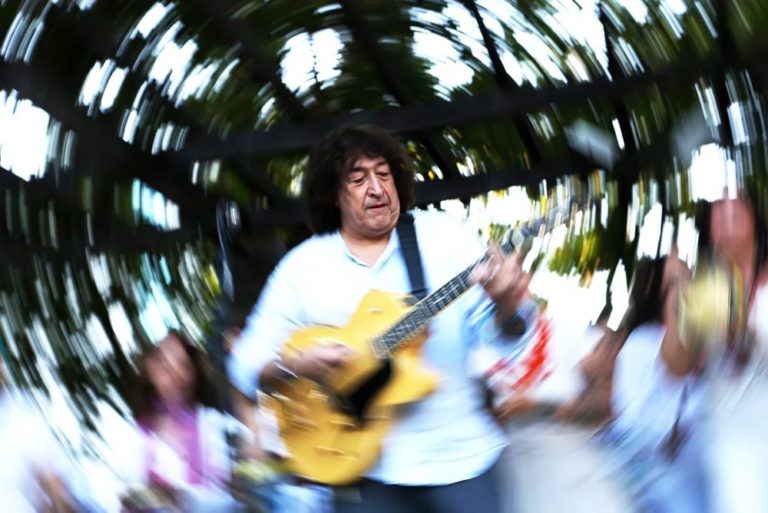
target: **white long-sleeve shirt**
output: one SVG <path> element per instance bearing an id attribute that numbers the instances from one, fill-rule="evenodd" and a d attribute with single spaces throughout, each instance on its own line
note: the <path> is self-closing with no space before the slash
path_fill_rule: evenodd
<path id="1" fill-rule="evenodd" d="M 381 459 L 367 476 L 385 483 L 415 485 L 440 485 L 453 483 L 480 475 L 496 461 L 506 442 L 502 432 L 486 408 L 483 388 L 468 373 L 466 360 L 475 336 L 472 324 L 466 321 L 474 310 L 487 306 L 489 300 L 479 287 L 473 287 L 432 321 L 429 327 L 429 338 L 423 349 L 424 362 L 441 376 L 437 390 L 422 401 L 406 406 L 384 441 Z M 229 362 L 230 378 L 240 390 L 251 397 L 255 394 L 261 370 L 269 363 L 294 331 L 313 325 L 344 326 L 363 297 L 371 289 L 407 294 L 411 289 L 396 230 L 384 251 L 371 267 L 351 255 L 339 232 L 312 237 L 289 252 L 272 273 Z M 441 213 L 416 211 L 413 217 L 428 291 L 435 290 L 482 256 L 485 248 L 477 236 L 464 225 Z"/>

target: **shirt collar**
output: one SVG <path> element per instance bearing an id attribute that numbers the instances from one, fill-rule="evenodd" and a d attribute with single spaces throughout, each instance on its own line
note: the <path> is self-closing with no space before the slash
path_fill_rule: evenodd
<path id="1" fill-rule="evenodd" d="M 376 270 L 385 265 L 395 252 L 399 250 L 400 246 L 399 238 L 396 227 L 391 234 L 387 245 L 377 260 L 370 268 L 372 270 Z M 351 253 L 339 230 L 334 233 L 339 246 L 344 255 L 353 262 L 360 266 L 369 267 L 368 265 Z"/>

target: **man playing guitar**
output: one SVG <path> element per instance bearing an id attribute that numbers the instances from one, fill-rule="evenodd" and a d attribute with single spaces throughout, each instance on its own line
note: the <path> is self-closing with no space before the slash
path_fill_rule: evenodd
<path id="1" fill-rule="evenodd" d="M 252 399 L 258 390 L 269 392 L 296 380 L 307 379 L 323 384 L 354 365 L 359 352 L 345 344 L 322 341 L 303 351 L 286 353 L 281 350 L 293 333 L 311 326 L 341 326 L 348 322 L 363 297 L 373 288 L 399 294 L 410 293 L 409 274 L 400 247 L 399 218 L 411 207 L 413 196 L 413 174 L 409 157 L 401 143 L 387 133 L 372 127 L 346 127 L 333 132 L 311 153 L 302 188 L 313 236 L 289 252 L 273 271 L 228 364 L 235 388 Z M 528 276 L 521 271 L 519 255 L 504 256 L 497 248 L 487 250 L 472 230 L 439 212 L 413 211 L 413 218 L 427 290 L 432 291 L 478 260 L 469 277 L 467 291 L 428 324 L 428 338 L 421 355 L 426 366 L 438 377 L 433 392 L 420 400 L 397 407 L 396 418 L 383 438 L 376 462 L 359 480 L 334 488 L 336 513 L 373 512 L 434 512 L 459 513 L 500 511 L 495 466 L 507 439 L 487 407 L 484 387 L 467 372 L 467 354 L 477 336 L 477 312 L 491 311 L 490 320 L 502 324 L 515 316 L 524 302 L 528 302 Z"/>

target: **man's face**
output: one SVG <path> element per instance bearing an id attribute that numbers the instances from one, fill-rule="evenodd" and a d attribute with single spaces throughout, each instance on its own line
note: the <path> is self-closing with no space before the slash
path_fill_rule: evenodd
<path id="1" fill-rule="evenodd" d="M 734 260 L 744 252 L 752 250 L 756 235 L 754 214 L 749 203 L 741 199 L 729 199 L 716 202 L 712 205 L 710 225 L 710 238 L 713 249 L 718 256 L 727 260 Z"/>
<path id="2" fill-rule="evenodd" d="M 349 172 L 342 178 L 338 196 L 338 202 L 341 214 L 341 228 L 344 233 L 363 240 L 379 238 L 387 234 L 396 226 L 400 212 L 400 204 L 393 175 L 387 162 L 383 157 L 374 157 L 360 156 L 353 161 Z"/>

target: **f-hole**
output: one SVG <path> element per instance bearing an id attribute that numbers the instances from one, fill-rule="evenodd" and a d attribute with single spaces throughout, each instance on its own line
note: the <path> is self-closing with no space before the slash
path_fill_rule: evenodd
<path id="1" fill-rule="evenodd" d="M 344 413 L 354 417 L 360 425 L 364 424 L 366 420 L 365 415 L 372 401 L 384 385 L 390 380 L 392 373 L 392 363 L 390 359 L 386 359 L 381 367 L 365 381 L 354 391 L 345 397 L 338 397 L 339 402 L 339 406 Z"/>

